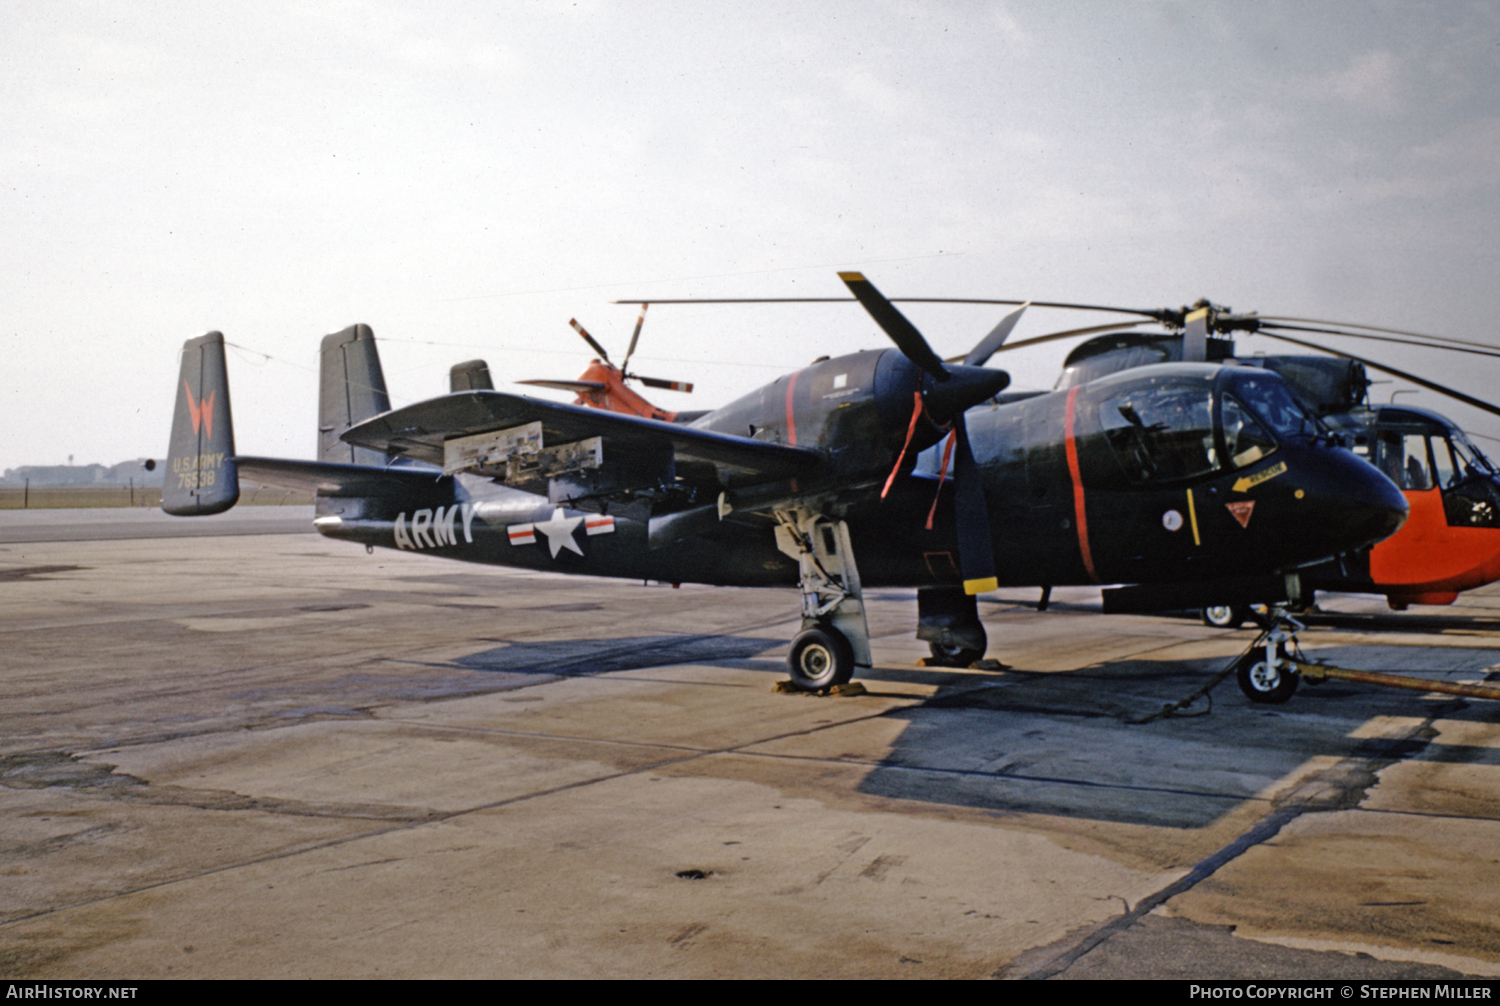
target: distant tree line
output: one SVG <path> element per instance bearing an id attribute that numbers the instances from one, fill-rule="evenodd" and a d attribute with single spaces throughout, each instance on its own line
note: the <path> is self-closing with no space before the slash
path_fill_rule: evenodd
<path id="1" fill-rule="evenodd" d="M 0 486 L 21 487 L 29 481 L 31 486 L 109 486 L 133 484 L 142 487 L 162 486 L 163 470 L 158 464 L 153 472 L 146 469 L 146 457 L 109 466 L 98 464 L 76 465 L 32 465 L 6 469 L 0 481 Z"/>

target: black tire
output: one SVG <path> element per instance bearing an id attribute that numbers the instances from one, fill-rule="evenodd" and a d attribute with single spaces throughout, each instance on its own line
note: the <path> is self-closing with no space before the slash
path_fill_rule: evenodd
<path id="1" fill-rule="evenodd" d="M 1278 645 L 1276 665 L 1268 665 L 1263 647 L 1258 647 L 1242 659 L 1237 669 L 1237 681 L 1241 690 L 1252 702 L 1264 704 L 1281 704 L 1287 702 L 1296 690 L 1301 678 L 1286 664 L 1287 654 L 1284 645 Z"/>
<path id="2" fill-rule="evenodd" d="M 817 691 L 847 682 L 852 678 L 854 667 L 852 647 L 841 633 L 829 627 L 821 626 L 803 631 L 792 641 L 787 660 L 788 669 L 793 683 L 804 691 Z"/>
<path id="3" fill-rule="evenodd" d="M 1200 612 L 1203 623 L 1211 627 L 1226 629 L 1237 629 L 1252 616 L 1246 607 L 1234 605 L 1204 607 Z"/>
<path id="4" fill-rule="evenodd" d="M 960 644 L 945 645 L 937 642 L 929 642 L 929 652 L 935 665 L 966 668 L 983 658 L 984 650 L 964 646 Z"/>

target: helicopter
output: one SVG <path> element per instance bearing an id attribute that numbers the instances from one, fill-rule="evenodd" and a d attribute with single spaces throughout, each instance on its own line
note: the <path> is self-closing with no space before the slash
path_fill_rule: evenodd
<path id="1" fill-rule="evenodd" d="M 1116 373 L 1049 393 L 1007 396 L 1008 373 L 985 366 L 1015 323 L 1007 317 L 954 364 L 941 359 L 911 322 L 860 273 L 839 276 L 895 346 L 815 361 L 721 407 L 675 422 L 494 391 L 479 360 L 455 368 L 449 394 L 392 410 L 371 328 L 358 324 L 322 339 L 317 461 L 239 456 L 234 450 L 223 334 L 213 332 L 185 343 L 162 507 L 179 517 L 221 512 L 237 502 L 239 477 L 315 493 L 314 528 L 329 538 L 462 560 L 585 575 L 740 586 L 797 586 L 803 623 L 786 656 L 793 685 L 812 692 L 841 684 L 873 664 L 862 593 L 866 587 L 916 587 L 919 632 L 936 658 L 967 664 L 986 652 L 976 596 L 1004 585 L 1112 584 L 1120 603 L 1189 599 L 1191 606 L 1301 597 L 1300 568 L 1387 538 L 1406 520 L 1408 502 L 1384 474 L 1324 437 L 1279 374 L 1206 362 L 1162 364 Z M 923 451 L 942 442 L 944 458 L 936 472 L 917 463 Z M 1257 435 L 1242 437 L 1245 417 L 1257 420 Z"/>
<path id="2" fill-rule="evenodd" d="M 636 380 L 646 387 L 688 393 L 693 391 L 693 383 L 647 377 L 629 372 L 629 363 L 636 350 L 649 303 L 643 303 L 622 364 L 616 368 L 606 350 L 576 319 L 570 319 L 570 325 L 598 355 L 578 378 L 572 381 L 529 379 L 515 383 L 573 392 L 577 397 L 574 404 L 669 422 L 689 422 L 702 416 L 704 412 L 670 412 L 656 407 L 628 386 L 627 381 Z M 465 382 L 464 373 L 478 371 L 481 366 L 487 376 L 487 366 L 481 361 L 470 361 L 453 368 L 453 380 L 460 384 Z M 450 390 L 462 390 L 455 384 Z"/>

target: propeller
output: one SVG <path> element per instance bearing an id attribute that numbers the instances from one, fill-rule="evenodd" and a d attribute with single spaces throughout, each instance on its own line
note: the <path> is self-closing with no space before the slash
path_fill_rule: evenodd
<path id="1" fill-rule="evenodd" d="M 962 364 L 945 366 L 915 326 L 859 272 L 840 273 L 839 277 L 901 351 L 925 376 L 919 379 L 916 406 L 938 424 L 951 423 L 953 436 L 955 511 L 959 550 L 959 564 L 965 590 L 969 595 L 995 590 L 997 581 L 987 505 L 978 468 L 970 444 L 965 421 L 965 410 L 1000 392 L 1010 382 L 1008 373 L 979 366 L 999 349 L 1019 318 L 1020 310 L 1006 317 L 965 356 Z"/>
<path id="2" fill-rule="evenodd" d="M 647 377 L 629 372 L 629 363 L 636 349 L 643 324 L 648 304 L 643 302 L 623 363 L 619 368 L 622 380 L 636 380 L 647 387 L 659 389 L 691 393 L 693 389 L 693 383 Z M 569 323 L 607 365 L 613 366 L 607 352 L 574 317 Z M 560 382 L 552 382 L 549 386 L 557 386 Z M 519 382 L 523 383 L 543 383 L 541 382 Z M 574 390 L 569 387 L 563 390 Z"/>

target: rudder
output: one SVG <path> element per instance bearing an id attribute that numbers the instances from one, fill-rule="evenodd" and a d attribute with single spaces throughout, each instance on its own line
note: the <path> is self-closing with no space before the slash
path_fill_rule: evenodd
<path id="1" fill-rule="evenodd" d="M 223 336 L 217 331 L 186 341 L 183 350 L 178 393 L 164 478 L 162 509 L 170 515 L 185 516 L 217 514 L 229 509 L 238 501 L 239 494 Z"/>
<path id="2" fill-rule="evenodd" d="M 383 466 L 390 460 L 386 455 L 367 448 L 357 448 L 340 440 L 340 435 L 356 423 L 390 410 L 390 402 L 372 329 L 365 324 L 356 324 L 340 332 L 324 337 L 321 348 L 318 457 L 320 461 Z"/>

